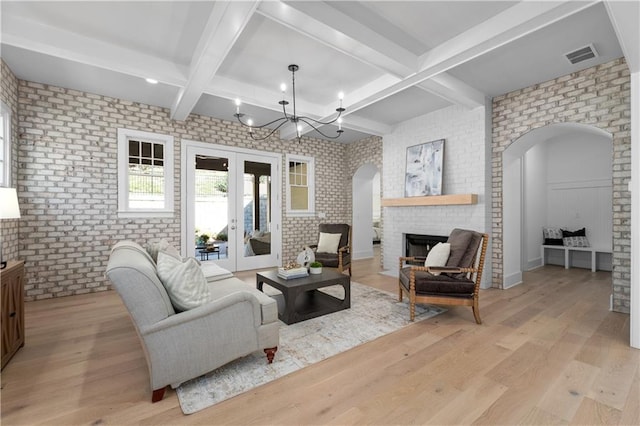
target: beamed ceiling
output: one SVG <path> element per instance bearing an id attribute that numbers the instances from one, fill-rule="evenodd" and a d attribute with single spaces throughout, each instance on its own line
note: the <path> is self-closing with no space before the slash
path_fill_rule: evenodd
<path id="1" fill-rule="evenodd" d="M 299 1 L 126 2 L 14 2 L 2 0 L 1 55 L 18 78 L 169 108 L 173 120 L 184 120 L 193 113 L 234 121 L 235 98 L 243 99 L 242 111 L 260 124 L 280 116 L 280 83 L 290 84 L 289 63 L 301 66 L 296 75 L 298 112 L 319 119 L 331 118 L 337 106 L 337 92 L 345 92 L 344 143 L 390 132 L 400 122 L 453 105 L 474 108 L 484 104 L 485 99 L 625 56 L 632 69 L 638 71 L 640 9 L 637 2 L 551 1 Z M 595 58 L 573 65 L 564 57 L 567 52 L 592 44 L 598 53 Z M 281 128 L 281 137 L 288 139 L 296 135 L 292 125 Z M 146 77 L 160 81 L 155 86 L 144 81 Z M 309 128 L 303 130 L 310 136 L 320 136 Z M 336 128 L 327 125 L 323 130 L 332 134 Z"/>

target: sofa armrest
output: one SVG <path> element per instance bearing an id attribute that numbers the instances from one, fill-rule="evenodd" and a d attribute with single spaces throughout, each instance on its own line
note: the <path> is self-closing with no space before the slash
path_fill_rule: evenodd
<path id="1" fill-rule="evenodd" d="M 196 320 L 214 315 L 220 311 L 230 306 L 247 301 L 251 303 L 252 307 L 252 314 L 256 328 L 261 325 L 262 318 L 260 302 L 254 295 L 246 291 L 237 291 L 221 298 L 202 305 L 196 308 L 178 313 L 140 330 L 141 334 L 145 335 L 183 326 L 192 324 Z"/>

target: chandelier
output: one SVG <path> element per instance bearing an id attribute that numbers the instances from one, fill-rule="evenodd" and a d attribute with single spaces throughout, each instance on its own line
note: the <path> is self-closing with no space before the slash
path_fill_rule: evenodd
<path id="1" fill-rule="evenodd" d="M 252 119 L 243 120 L 244 114 L 240 112 L 241 100 L 236 98 L 236 112 L 234 115 L 242 126 L 247 127 L 251 138 L 255 140 L 264 140 L 268 138 L 285 124 L 290 121 L 296 127 L 296 134 L 299 142 L 301 138 L 302 124 L 306 124 L 325 137 L 331 139 L 337 139 L 343 132 L 341 115 L 346 109 L 342 107 L 343 93 L 339 92 L 339 107 L 336 108 L 337 116 L 333 119 L 329 121 L 320 121 L 307 116 L 303 116 L 297 115 L 296 108 L 295 77 L 295 72 L 299 70 L 299 66 L 294 64 L 290 64 L 287 69 L 292 72 L 292 114 L 287 112 L 287 106 L 289 103 L 285 98 L 286 86 L 283 82 L 280 87 L 282 94 L 282 100 L 278 102 L 282 106 L 283 116 L 270 122 L 260 125 L 255 125 Z M 336 136 L 330 136 L 321 131 L 318 127 L 331 124 L 338 122 L 338 128 Z M 256 136 L 253 129 L 260 129 L 277 124 L 270 133 L 263 137 Z"/>

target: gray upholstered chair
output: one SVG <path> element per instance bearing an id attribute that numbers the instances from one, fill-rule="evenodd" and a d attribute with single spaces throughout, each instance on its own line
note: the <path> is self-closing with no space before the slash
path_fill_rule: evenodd
<path id="1" fill-rule="evenodd" d="M 471 306 L 477 323 L 481 324 L 479 309 L 479 289 L 488 242 L 488 235 L 469 230 L 453 229 L 447 241 L 452 246 L 446 267 L 430 267 L 411 265 L 405 265 L 406 262 L 421 261 L 423 265 L 425 258 L 411 257 L 400 257 L 399 286 L 399 300 L 402 301 L 404 292 L 408 295 L 410 307 L 410 320 L 415 321 L 415 303 L 424 303 Z M 430 272 L 440 272 L 436 276 Z"/>
<path id="2" fill-rule="evenodd" d="M 279 341 L 279 325 L 276 301 L 250 285 L 234 277 L 224 279 L 208 284 L 212 301 L 191 310 L 180 312 L 175 310 L 165 289 L 156 272 L 156 264 L 144 248 L 134 242 L 124 241 L 115 245 L 110 256 L 106 273 L 128 310 L 143 347 L 149 371 L 153 403 L 162 399 L 167 385 L 175 387 L 188 380 L 198 377 L 234 360 L 258 350 L 265 350 L 269 364 L 273 360 Z"/>
<path id="3" fill-rule="evenodd" d="M 351 277 L 351 227 L 347 224 L 319 224 L 319 233 L 337 234 L 341 234 L 339 243 L 337 253 L 327 253 L 317 252 L 318 244 L 310 245 L 309 247 L 315 250 L 315 260 L 321 263 L 325 267 L 337 268 L 341 273 L 346 269 Z"/>

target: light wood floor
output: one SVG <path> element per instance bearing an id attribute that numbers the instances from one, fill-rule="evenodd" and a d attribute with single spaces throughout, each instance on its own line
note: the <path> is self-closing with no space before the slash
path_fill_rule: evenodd
<path id="1" fill-rule="evenodd" d="M 26 344 L 2 372 L 2 425 L 33 424 L 293 424 L 610 424 L 640 425 L 640 351 L 629 348 L 629 315 L 608 312 L 611 273 L 548 266 L 525 275 L 525 283 L 509 290 L 483 290 L 480 300 L 483 325 L 475 325 L 470 307 L 452 307 L 444 314 L 407 327 L 190 416 L 182 415 L 175 392 L 170 389 L 162 402 L 151 404 L 147 370 L 138 338 L 115 291 L 28 303 L 26 307 Z M 378 273 L 377 260 L 362 260 L 355 263 L 353 280 L 396 292 L 396 280 Z M 240 277 L 253 284 L 254 273 L 240 273 Z"/>

